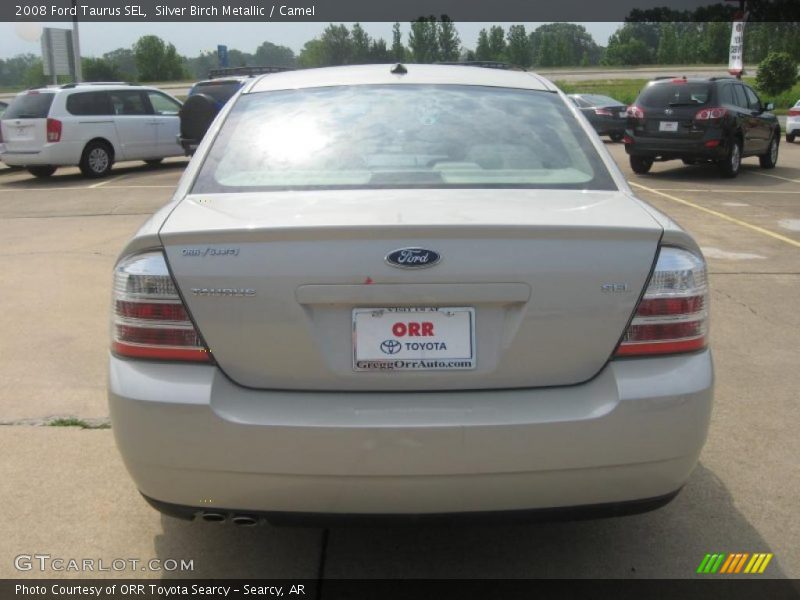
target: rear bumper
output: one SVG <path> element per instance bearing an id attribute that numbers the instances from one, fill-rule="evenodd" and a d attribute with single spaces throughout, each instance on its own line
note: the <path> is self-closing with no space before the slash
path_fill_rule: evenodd
<path id="1" fill-rule="evenodd" d="M 800 117 L 787 117 L 786 128 L 786 133 L 792 134 L 792 133 L 796 134 L 800 134 Z"/>
<path id="2" fill-rule="evenodd" d="M 626 152 L 630 155 L 643 156 L 664 160 L 684 158 L 699 160 L 721 160 L 727 156 L 729 146 L 727 141 L 718 137 L 705 137 L 701 139 L 675 139 L 632 136 L 633 142 L 625 145 Z M 720 140 L 719 144 L 712 148 L 706 147 L 705 143 L 711 140 Z"/>
<path id="3" fill-rule="evenodd" d="M 109 399 L 114 435 L 125 463 L 142 494 L 156 501 L 194 510 L 305 514 L 423 514 L 507 511 L 614 504 L 670 496 L 685 483 L 705 442 L 712 405 L 713 373 L 710 351 L 684 356 L 614 361 L 586 384 L 559 388 L 427 393 L 334 393 L 250 390 L 234 385 L 213 366 L 156 364 L 110 358 Z"/>
<path id="4" fill-rule="evenodd" d="M 37 151 L 15 151 L 12 144 L 6 144 L 6 148 L 0 155 L 0 159 L 8 165 L 21 167 L 50 165 L 57 166 L 77 165 L 80 161 L 83 146 L 80 144 L 63 141 L 44 145 Z"/>

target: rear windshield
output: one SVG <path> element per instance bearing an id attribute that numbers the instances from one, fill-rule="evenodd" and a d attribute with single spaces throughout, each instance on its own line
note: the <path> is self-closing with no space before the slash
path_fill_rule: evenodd
<path id="1" fill-rule="evenodd" d="M 607 96 L 590 94 L 586 94 L 581 97 L 588 102 L 590 106 L 597 106 L 601 107 L 606 106 L 619 106 L 623 105 L 621 102 L 612 98 Z"/>
<path id="2" fill-rule="evenodd" d="M 3 115 L 4 120 L 5 119 L 46 118 L 54 97 L 54 93 L 32 92 L 28 92 L 14 98 L 6 111 Z"/>
<path id="3" fill-rule="evenodd" d="M 709 100 L 711 93 L 711 87 L 708 83 L 696 82 L 698 83 L 689 82 L 685 83 L 667 83 L 651 85 L 643 90 L 636 102 L 637 105 L 658 108 L 670 106 L 694 106 L 706 104 Z"/>
<path id="4" fill-rule="evenodd" d="M 210 96 L 215 99 L 218 103 L 223 104 L 235 94 L 241 86 L 240 81 L 223 81 L 219 82 L 209 82 L 196 84 L 189 93 L 189 96 L 199 94 L 205 94 Z"/>
<path id="5" fill-rule="evenodd" d="M 473 86 L 435 85 L 369 85 L 266 92 L 241 96 L 218 135 L 193 187 L 195 193 L 298 189 L 422 188 L 490 188 L 617 189 L 591 141 L 558 95 L 547 92 Z"/>

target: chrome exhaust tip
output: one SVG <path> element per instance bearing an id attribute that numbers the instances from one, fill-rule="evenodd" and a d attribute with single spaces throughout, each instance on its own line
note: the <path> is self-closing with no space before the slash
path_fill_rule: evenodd
<path id="1" fill-rule="evenodd" d="M 201 519 L 207 522 L 224 522 L 226 518 L 225 514 L 213 512 L 203 512 L 201 515 Z"/>
<path id="2" fill-rule="evenodd" d="M 231 520 L 235 525 L 242 526 L 253 526 L 258 523 L 258 519 L 251 515 L 242 514 L 238 514 L 233 516 Z"/>

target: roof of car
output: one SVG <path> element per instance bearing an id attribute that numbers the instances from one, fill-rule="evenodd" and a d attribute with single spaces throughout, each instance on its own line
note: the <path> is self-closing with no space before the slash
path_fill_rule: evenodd
<path id="1" fill-rule="evenodd" d="M 96 83 L 86 82 L 88 83 L 44 86 L 23 91 L 19 94 L 24 94 L 34 92 L 46 92 L 51 93 L 83 91 L 105 91 L 124 90 L 128 89 L 135 90 L 158 90 L 158 88 L 151 86 L 135 84 L 131 84 L 123 82 L 117 83 L 110 82 L 104 83 Z"/>
<path id="2" fill-rule="evenodd" d="M 289 89 L 357 85 L 402 84 L 435 84 L 468 85 L 514 88 L 547 91 L 557 91 L 556 87 L 548 80 L 532 72 L 454 65 L 404 64 L 405 73 L 392 73 L 394 64 L 331 67 L 299 70 L 265 75 L 258 78 L 246 89 L 246 93 Z"/>

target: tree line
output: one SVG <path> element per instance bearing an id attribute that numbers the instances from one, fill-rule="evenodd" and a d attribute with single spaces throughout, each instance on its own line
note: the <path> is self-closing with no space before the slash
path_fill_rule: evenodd
<path id="1" fill-rule="evenodd" d="M 563 67 L 605 65 L 614 66 L 669 64 L 727 64 L 732 12 L 732 7 L 721 7 L 702 15 L 663 8 L 646 11 L 634 11 L 610 38 L 606 47 L 599 46 L 584 27 L 573 23 L 549 23 L 528 31 L 524 25 L 516 24 L 505 29 L 497 24 L 481 31 L 471 48 L 464 45 L 454 23 L 445 16 L 420 18 L 412 22 L 405 37 L 398 22 L 393 25 L 391 39 L 372 38 L 358 22 L 349 28 L 342 24 L 331 24 L 318 36 L 306 42 L 298 54 L 288 47 L 264 41 L 251 54 L 231 47 L 228 52 L 229 66 L 272 65 L 304 68 L 351 64 L 397 62 L 433 63 L 472 60 L 505 62 L 527 68 Z M 154 35 L 145 35 L 129 48 L 118 48 L 99 57 L 83 58 L 83 77 L 90 81 L 165 81 L 206 78 L 211 68 L 219 66 L 216 52 L 203 52 L 194 57 L 181 57 L 173 45 Z M 744 45 L 746 63 L 758 63 L 773 51 L 785 52 L 800 61 L 800 22 L 759 22 L 746 24 Z M 50 82 L 43 74 L 41 58 L 33 54 L 23 54 L 0 61 L 0 86 L 34 86 Z"/>

